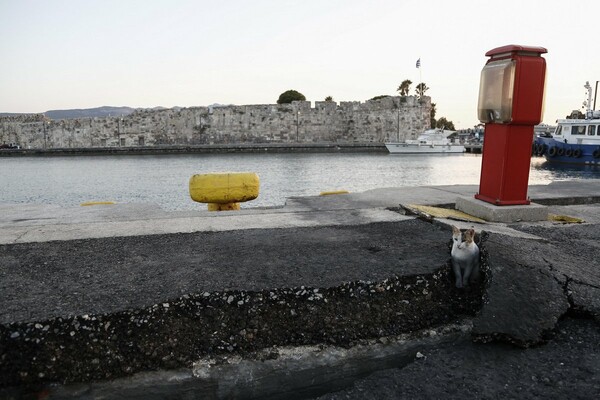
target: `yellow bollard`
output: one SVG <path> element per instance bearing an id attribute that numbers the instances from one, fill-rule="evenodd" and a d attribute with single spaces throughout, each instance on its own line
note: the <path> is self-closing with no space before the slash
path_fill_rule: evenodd
<path id="1" fill-rule="evenodd" d="M 223 211 L 240 210 L 240 204 L 241 203 L 238 202 L 234 203 L 228 203 L 224 204 L 216 203 L 209 203 L 207 204 L 208 208 L 208 211 Z"/>
<path id="2" fill-rule="evenodd" d="M 197 202 L 208 203 L 208 211 L 240 210 L 240 202 L 250 201 L 257 198 L 259 194 L 259 176 L 255 173 L 238 173 L 230 172 L 228 173 L 214 173 L 193 175 L 190 179 L 189 186 L 189 190 L 192 200 Z"/>

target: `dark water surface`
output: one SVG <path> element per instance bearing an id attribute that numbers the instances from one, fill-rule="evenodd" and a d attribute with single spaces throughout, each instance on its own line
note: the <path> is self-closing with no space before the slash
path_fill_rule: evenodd
<path id="1" fill-rule="evenodd" d="M 257 172 L 261 182 L 259 198 L 241 207 L 282 206 L 287 197 L 317 195 L 322 191 L 343 190 L 358 192 L 378 188 L 426 185 L 480 184 L 481 155 L 466 154 L 452 155 L 329 154 L 222 154 L 216 155 L 108 156 L 42 157 L 0 158 L 0 203 L 40 203 L 73 206 L 88 201 L 114 201 L 122 203 L 154 203 L 166 210 L 184 210 L 205 209 L 204 205 L 193 202 L 189 196 L 188 185 L 191 175 L 214 172 Z M 532 158 L 529 184 L 546 184 L 556 180 L 600 178 L 600 167 L 557 167 L 549 165 L 541 158 Z"/>

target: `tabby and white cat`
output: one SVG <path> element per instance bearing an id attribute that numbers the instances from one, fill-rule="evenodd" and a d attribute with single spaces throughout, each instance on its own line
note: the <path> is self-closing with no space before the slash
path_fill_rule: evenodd
<path id="1" fill-rule="evenodd" d="M 452 226 L 452 240 L 453 240 L 451 253 L 452 265 L 455 276 L 457 288 L 462 288 L 468 286 L 471 278 L 477 278 L 479 274 L 479 249 L 477 245 L 474 241 L 475 230 L 471 228 L 464 233 L 464 242 L 462 239 L 462 234 L 459 228 Z"/>

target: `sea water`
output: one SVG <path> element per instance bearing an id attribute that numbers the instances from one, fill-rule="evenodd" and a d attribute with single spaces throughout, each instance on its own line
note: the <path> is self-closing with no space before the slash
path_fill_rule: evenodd
<path id="1" fill-rule="evenodd" d="M 440 155 L 412 155 L 319 153 L 319 154 L 212 154 L 141 156 L 78 156 L 56 157 L 14 157 L 0 158 L 0 203 L 39 203 L 75 206 L 88 201 L 113 201 L 121 203 L 154 203 L 166 210 L 204 210 L 205 206 L 190 200 L 188 186 L 191 175 L 215 172 L 256 172 L 260 179 L 260 195 L 256 200 L 246 203 L 241 207 L 261 207 L 282 206 L 288 197 L 317 195 L 323 191 L 346 190 L 354 193 L 379 188 L 430 185 L 479 184 L 482 155 L 468 154 Z M 600 167 L 554 167 L 540 158 L 532 158 L 529 184 L 547 184 L 556 180 L 600 178 Z"/>

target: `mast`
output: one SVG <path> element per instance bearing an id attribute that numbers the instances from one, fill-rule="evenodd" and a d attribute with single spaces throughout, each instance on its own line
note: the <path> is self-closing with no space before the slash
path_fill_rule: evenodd
<path id="1" fill-rule="evenodd" d="M 587 91 L 588 96 L 587 100 L 584 104 L 586 107 L 586 113 L 585 115 L 586 119 L 591 119 L 593 116 L 592 101 L 592 94 L 591 87 L 588 80 L 586 83 L 584 87 Z"/>
<path id="2" fill-rule="evenodd" d="M 598 85 L 599 81 L 596 81 L 595 88 L 594 101 L 594 105 L 593 110 L 596 110 L 596 104 L 598 89 Z"/>

